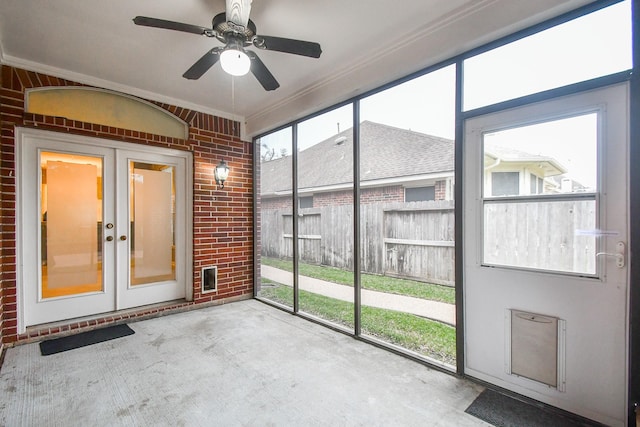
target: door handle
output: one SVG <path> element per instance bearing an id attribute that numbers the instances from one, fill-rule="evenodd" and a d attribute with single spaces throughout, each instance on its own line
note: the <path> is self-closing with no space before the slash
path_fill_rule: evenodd
<path id="1" fill-rule="evenodd" d="M 124 235 L 121 235 L 119 239 L 122 241 L 126 241 L 127 239 L 128 238 Z"/>
<path id="2" fill-rule="evenodd" d="M 625 266 L 626 250 L 626 246 L 624 242 L 620 241 L 616 243 L 616 252 L 614 253 L 600 252 L 595 254 L 596 258 L 597 256 L 616 257 L 616 264 L 618 268 L 622 268 Z"/>
<path id="3" fill-rule="evenodd" d="M 106 239 L 106 241 L 110 241 L 109 242 L 113 241 L 113 236 L 107 236 Z"/>

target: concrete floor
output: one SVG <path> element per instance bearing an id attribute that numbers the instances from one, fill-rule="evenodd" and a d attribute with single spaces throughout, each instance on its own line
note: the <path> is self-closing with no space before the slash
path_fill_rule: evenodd
<path id="1" fill-rule="evenodd" d="M 420 364 L 281 311 L 254 300 L 249 300 L 129 324 L 135 335 L 49 356 L 41 356 L 37 343 L 8 348 L 0 374 L 0 426 L 359 426 L 484 426 L 489 425 L 463 412 L 482 390 L 480 386 L 428 368 Z"/>

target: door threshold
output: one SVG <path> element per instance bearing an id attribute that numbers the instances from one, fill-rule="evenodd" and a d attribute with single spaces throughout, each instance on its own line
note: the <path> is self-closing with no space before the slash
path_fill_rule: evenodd
<path id="1" fill-rule="evenodd" d="M 94 329 L 100 327 L 152 318 L 183 310 L 195 304 L 182 299 L 153 304 L 109 312 L 35 325 L 27 327 L 24 334 L 19 335 L 17 343 L 26 343 L 38 341 L 45 337 L 52 337 L 68 335 L 82 331 Z"/>

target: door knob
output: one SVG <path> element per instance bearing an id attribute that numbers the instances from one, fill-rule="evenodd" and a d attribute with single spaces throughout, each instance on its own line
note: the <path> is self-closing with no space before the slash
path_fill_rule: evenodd
<path id="1" fill-rule="evenodd" d="M 107 235 L 106 240 L 110 242 L 111 241 L 113 241 L 113 236 L 108 236 Z"/>
<path id="2" fill-rule="evenodd" d="M 126 241 L 127 239 L 128 238 L 124 235 L 121 235 L 120 238 L 121 241 Z"/>

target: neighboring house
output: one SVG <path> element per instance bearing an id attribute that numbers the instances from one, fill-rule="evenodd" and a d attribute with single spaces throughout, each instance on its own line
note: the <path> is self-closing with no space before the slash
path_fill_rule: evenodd
<path id="1" fill-rule="evenodd" d="M 522 151 L 509 148 L 495 144 L 486 144 L 484 154 L 484 180 L 485 196 L 517 196 L 556 193 L 567 191 L 562 185 L 561 176 L 567 172 L 566 168 L 559 163 L 556 159 L 546 156 L 532 154 Z"/>
<path id="2" fill-rule="evenodd" d="M 360 171 L 361 203 L 410 201 L 453 200 L 454 144 L 452 140 L 366 121 L 360 124 Z M 298 168 L 305 172 L 298 177 L 298 191 L 300 208 L 341 204 L 352 204 L 353 172 L 351 165 L 353 157 L 353 129 L 347 129 L 307 149 L 300 151 L 298 155 Z M 261 163 L 261 189 L 262 205 L 263 209 L 285 207 L 290 204 L 291 184 L 291 156 Z"/>
<path id="3" fill-rule="evenodd" d="M 360 173 L 361 203 L 366 204 L 378 202 L 410 202 L 440 200 L 454 200 L 454 144 L 453 140 L 402 129 L 365 120 L 360 127 Z M 351 204 L 353 196 L 353 171 L 351 167 L 353 155 L 353 129 L 347 129 L 298 153 L 299 170 L 304 171 L 298 178 L 299 208 L 307 208 L 334 205 Z M 556 193 L 567 191 L 567 178 L 562 177 L 568 170 L 553 158 L 529 153 L 492 144 L 485 149 L 485 188 L 489 190 L 487 196 L 512 196 Z M 291 208 L 291 155 L 261 163 L 261 196 L 263 209 Z M 569 180 L 569 187 L 578 188 L 579 184 Z"/>

